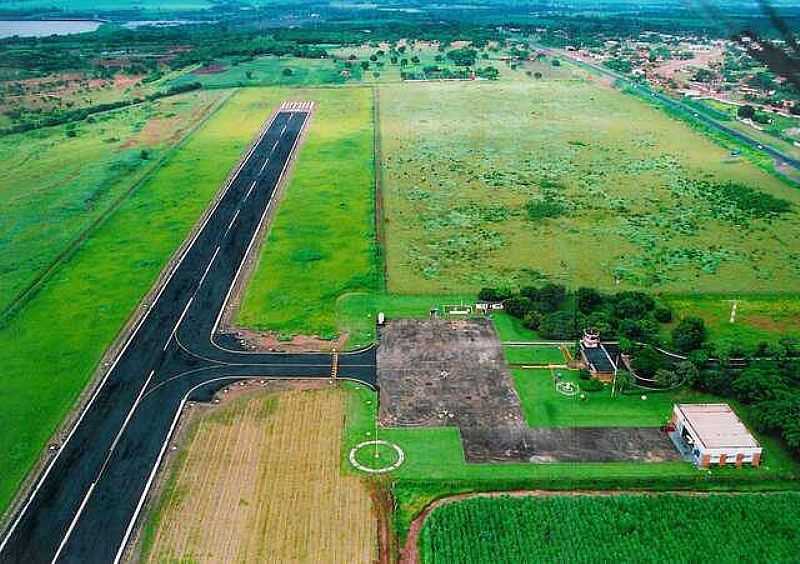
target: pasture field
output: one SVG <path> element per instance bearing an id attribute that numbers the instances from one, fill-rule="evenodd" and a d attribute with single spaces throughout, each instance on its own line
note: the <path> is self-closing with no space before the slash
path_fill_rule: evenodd
<path id="1" fill-rule="evenodd" d="M 584 285 L 606 290 L 645 289 L 666 292 L 797 292 L 800 243 L 800 192 L 720 147 L 682 123 L 635 98 L 619 92 L 575 67 L 563 74 L 540 80 L 386 85 L 380 87 L 389 291 L 399 293 L 448 293 L 474 291 L 483 286 L 522 285 L 545 279 L 574 286 Z"/>
<path id="2" fill-rule="evenodd" d="M 74 405 L 106 350 L 156 279 L 169 257 L 186 237 L 273 108 L 259 89 L 246 89 L 235 94 L 151 177 L 108 218 L 46 282 L 30 301 L 0 328 L 0 356 L 4 362 L 0 382 L 0 453 L 0 511 L 4 510 L 46 443 Z"/>
<path id="3" fill-rule="evenodd" d="M 372 110 L 372 94 L 369 88 L 277 90 L 270 95 L 276 102 L 282 95 L 297 100 L 313 100 L 317 106 L 276 215 L 261 251 L 259 263 L 247 287 L 238 317 L 238 323 L 246 327 L 284 334 L 315 334 L 323 338 L 332 338 L 337 334 L 336 317 L 336 299 L 344 293 L 379 289 L 381 285 L 375 242 L 374 213 L 375 209 Z"/>
<path id="4" fill-rule="evenodd" d="M 345 391 L 329 388 L 275 392 L 261 391 L 240 396 L 201 415 L 195 413 L 186 430 L 183 449 L 168 468 L 164 489 L 149 515 L 144 529 L 142 561 L 147 562 L 294 562 L 369 563 L 377 560 L 376 520 L 367 486 L 359 477 L 342 475 L 339 463 Z"/>
<path id="5" fill-rule="evenodd" d="M 196 92 L 96 115 L 71 127 L 59 126 L 0 137 L 0 158 L 6 164 L 0 172 L 0 200 L 3 204 L 3 219 L 0 223 L 0 312 L 89 227 L 105 214 L 143 178 L 157 168 L 162 159 L 210 110 L 223 93 Z"/>
<path id="6" fill-rule="evenodd" d="M 657 495 L 478 497 L 444 504 L 432 511 L 424 523 L 419 539 L 420 563 L 484 562 L 496 560 L 500 554 L 505 562 L 552 561 L 575 562 L 595 562 L 599 560 L 613 560 L 617 562 L 693 562 L 706 553 L 724 561 L 757 560 L 775 562 L 794 562 L 797 558 L 797 547 L 800 542 L 800 494 L 793 493 L 694 496 L 661 494 Z"/>
<path id="7" fill-rule="evenodd" d="M 331 59 L 312 59 L 289 57 L 263 56 L 247 61 L 237 61 L 233 59 L 223 59 L 215 62 L 212 69 L 198 68 L 171 81 L 169 86 L 177 86 L 190 83 L 199 82 L 206 88 L 226 88 L 242 86 L 303 86 L 344 83 L 346 79 L 340 75 L 342 68 Z M 292 74 L 283 74 L 287 68 Z"/>

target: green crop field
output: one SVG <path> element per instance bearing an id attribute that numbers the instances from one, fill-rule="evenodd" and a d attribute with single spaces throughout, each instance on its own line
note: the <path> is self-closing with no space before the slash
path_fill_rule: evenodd
<path id="1" fill-rule="evenodd" d="M 336 334 L 336 299 L 347 292 L 375 290 L 380 287 L 374 232 L 374 213 L 372 95 L 368 88 L 281 91 L 272 92 L 273 100 L 291 94 L 292 99 L 313 100 L 318 105 L 311 121 L 307 140 L 301 148 L 289 182 L 261 254 L 259 264 L 245 294 L 238 321 L 247 327 L 284 333 L 315 334 L 328 339 Z"/>
<path id="2" fill-rule="evenodd" d="M 473 498 L 440 506 L 427 517 L 419 538 L 420 561 L 426 563 L 486 562 L 499 560 L 510 563 L 539 561 L 544 562 L 691 562 L 711 558 L 727 562 L 747 561 L 796 562 L 800 535 L 800 495 L 793 493 L 694 496 L 660 495 L 579 496 Z"/>
<path id="3" fill-rule="evenodd" d="M 644 289 L 662 291 L 797 292 L 800 245 L 800 191 L 726 151 L 692 129 L 634 97 L 619 92 L 573 68 L 565 68 L 547 79 L 498 82 L 405 84 L 380 86 L 389 291 L 400 293 L 465 292 L 489 285 L 530 283 L 545 277 L 556 282 L 607 289 Z"/>
<path id="4" fill-rule="evenodd" d="M 274 106 L 260 89 L 247 89 L 237 93 L 173 155 L 163 167 L 128 198 L 80 247 L 77 251 L 0 330 L 0 355 L 3 359 L 3 370 L 0 374 L 0 467 L 0 511 L 4 510 L 49 438 L 73 406 L 103 354 L 155 280 L 158 273 L 195 224 Z"/>
<path id="5" fill-rule="evenodd" d="M 71 129 L 61 125 L 0 138 L 0 158 L 5 164 L 0 173 L 0 194 L 5 218 L 0 224 L 0 313 L 93 222 L 105 214 L 114 203 L 158 164 L 160 160 L 209 110 L 222 92 L 188 94 L 96 115 Z"/>

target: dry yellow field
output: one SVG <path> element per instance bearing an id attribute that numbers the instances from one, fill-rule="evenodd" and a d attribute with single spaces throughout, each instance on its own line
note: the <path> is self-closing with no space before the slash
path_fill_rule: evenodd
<path id="1" fill-rule="evenodd" d="M 189 422 L 184 449 L 172 462 L 164 491 L 151 513 L 144 534 L 143 562 L 282 562 L 368 563 L 377 560 L 376 520 L 367 486 L 358 478 L 340 474 L 340 453 L 345 394 L 342 390 L 324 389 L 292 389 L 279 393 L 263 391 L 235 398 Z"/>

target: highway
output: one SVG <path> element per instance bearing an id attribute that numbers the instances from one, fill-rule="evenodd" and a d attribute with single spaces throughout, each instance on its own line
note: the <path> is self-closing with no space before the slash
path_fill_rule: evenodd
<path id="1" fill-rule="evenodd" d="M 250 250 L 275 201 L 274 197 L 311 114 L 311 104 L 285 104 L 265 127 L 209 214 L 188 242 L 170 274 L 91 397 L 65 441 L 47 463 L 28 497 L 0 539 L 0 562 L 33 564 L 57 562 L 106 563 L 119 561 L 141 515 L 142 507 L 186 402 L 209 400 L 218 389 L 244 378 L 326 378 L 331 376 L 333 356 L 326 353 L 290 354 L 240 351 L 236 339 L 216 333 L 220 318 Z M 338 377 L 375 385 L 375 351 L 371 348 L 338 356 Z"/>

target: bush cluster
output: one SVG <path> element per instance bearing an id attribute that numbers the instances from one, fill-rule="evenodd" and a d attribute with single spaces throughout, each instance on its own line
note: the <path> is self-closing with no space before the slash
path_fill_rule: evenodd
<path id="1" fill-rule="evenodd" d="M 658 342 L 659 323 L 672 321 L 672 312 L 667 306 L 656 302 L 652 297 L 641 292 L 622 292 L 615 294 L 605 294 L 590 288 L 581 288 L 569 296 L 565 287 L 557 284 L 547 284 L 537 287 L 525 287 L 516 292 L 494 288 L 483 288 L 479 294 L 479 299 L 490 301 L 503 301 L 507 313 L 522 320 L 525 326 L 538 332 L 542 337 L 550 339 L 570 339 L 578 337 L 585 327 L 596 327 L 605 338 L 623 338 L 631 341 Z M 564 307 L 571 295 L 575 307 Z"/>

